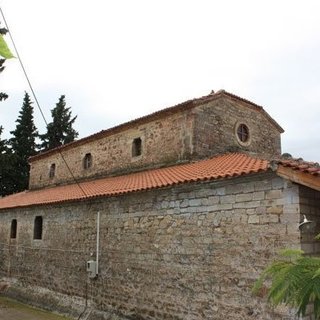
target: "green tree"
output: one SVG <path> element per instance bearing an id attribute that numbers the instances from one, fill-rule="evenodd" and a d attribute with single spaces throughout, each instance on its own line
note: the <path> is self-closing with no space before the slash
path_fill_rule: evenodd
<path id="1" fill-rule="evenodd" d="M 4 100 L 8 98 L 8 95 L 6 93 L 2 92 L 0 92 L 0 101 Z M 5 68 L 3 64 L 4 64 L 5 60 L 6 59 L 0 59 L 0 73 L 3 72 L 4 68 Z"/>
<path id="2" fill-rule="evenodd" d="M 1 139 L 1 135 L 3 131 L 3 128 L 4 127 L 0 126 L 0 197 L 10 194 L 14 193 L 16 188 L 16 180 L 14 176 L 11 175 L 14 173 L 13 155 L 7 140 L 3 140 Z"/>
<path id="3" fill-rule="evenodd" d="M 1 56 L 6 59 L 14 58 L 13 57 L 13 55 L 8 47 L 6 42 L 3 36 L 9 31 L 5 28 L 0 28 L 0 56 Z"/>
<path id="4" fill-rule="evenodd" d="M 268 289 L 268 299 L 272 304 L 276 306 L 283 303 L 289 306 L 297 309 L 297 316 L 306 316 L 307 305 L 312 304 L 313 306 L 315 319 L 320 319 L 320 258 L 316 257 L 307 257 L 302 250 L 291 250 L 287 249 L 282 251 L 278 260 L 274 261 L 271 265 L 266 268 L 256 283 L 253 290 L 256 293 L 260 292 L 264 286 L 265 282 L 271 281 L 271 285 Z"/>
<path id="5" fill-rule="evenodd" d="M 37 150 L 36 139 L 38 136 L 37 130 L 34 123 L 34 119 L 33 114 L 34 110 L 32 104 L 29 94 L 26 91 L 25 94 L 22 107 L 19 113 L 18 119 L 16 121 L 17 124 L 15 130 L 10 132 L 13 137 L 9 140 L 14 156 L 14 160 L 15 170 L 18 182 L 16 188 L 15 192 L 24 190 L 28 188 L 29 173 L 29 169 L 28 158 L 36 154 Z"/>
<path id="6" fill-rule="evenodd" d="M 77 117 L 77 116 L 72 118 L 71 114 L 70 107 L 66 107 L 65 96 L 62 94 L 55 108 L 51 110 L 52 122 L 47 125 L 47 133 L 40 136 L 42 142 L 41 146 L 43 150 L 48 150 L 68 143 L 73 141 L 78 137 L 78 133 L 73 127 L 73 125 Z"/>

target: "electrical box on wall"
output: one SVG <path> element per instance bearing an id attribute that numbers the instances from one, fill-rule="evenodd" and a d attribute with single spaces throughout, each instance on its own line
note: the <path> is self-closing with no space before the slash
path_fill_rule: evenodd
<path id="1" fill-rule="evenodd" d="M 96 261 L 92 260 L 88 260 L 90 261 L 87 261 L 87 270 L 89 278 L 95 278 L 97 275 L 97 266 Z"/>

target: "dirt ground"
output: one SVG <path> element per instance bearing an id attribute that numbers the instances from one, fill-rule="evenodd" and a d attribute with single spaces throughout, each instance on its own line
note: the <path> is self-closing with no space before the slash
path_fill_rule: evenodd
<path id="1" fill-rule="evenodd" d="M 0 319 L 3 320 L 71 320 L 71 318 L 68 318 L 57 315 L 38 309 L 25 305 L 5 297 L 0 296 Z"/>

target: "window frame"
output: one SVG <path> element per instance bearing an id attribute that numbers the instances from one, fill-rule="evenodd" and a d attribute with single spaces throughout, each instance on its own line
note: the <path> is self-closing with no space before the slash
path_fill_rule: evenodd
<path id="1" fill-rule="evenodd" d="M 132 156 L 133 158 L 140 157 L 142 154 L 142 141 L 141 137 L 136 137 L 138 138 L 134 138 L 132 142 Z"/>
<path id="2" fill-rule="evenodd" d="M 83 169 L 86 170 L 90 169 L 91 168 L 93 164 L 93 160 L 92 155 L 91 153 L 86 153 L 83 159 Z"/>
<path id="3" fill-rule="evenodd" d="M 43 217 L 41 216 L 36 216 L 34 220 L 33 241 L 34 240 L 42 240 L 43 234 Z"/>
<path id="4" fill-rule="evenodd" d="M 52 179 L 55 177 L 56 169 L 56 165 L 57 164 L 53 163 L 50 165 L 49 172 L 49 178 Z"/>
<path id="5" fill-rule="evenodd" d="M 250 145 L 252 136 L 250 127 L 246 122 L 240 121 L 236 123 L 234 131 L 235 136 L 237 141 L 240 145 L 245 147 Z"/>
<path id="6" fill-rule="evenodd" d="M 10 235 L 10 239 L 16 239 L 17 237 L 17 219 L 13 219 L 11 220 Z"/>

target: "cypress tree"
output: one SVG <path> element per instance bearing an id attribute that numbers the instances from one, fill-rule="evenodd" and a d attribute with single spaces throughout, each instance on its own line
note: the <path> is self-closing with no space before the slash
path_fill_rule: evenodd
<path id="1" fill-rule="evenodd" d="M 18 183 L 17 184 L 16 192 L 21 191 L 27 189 L 28 185 L 29 175 L 29 169 L 28 158 L 36 154 L 36 139 L 38 136 L 37 130 L 34 124 L 33 109 L 29 94 L 25 92 L 23 103 L 18 119 L 16 121 L 17 125 L 15 130 L 10 132 L 13 136 L 10 140 L 10 142 L 14 156 L 14 160 L 15 170 L 17 178 Z"/>
<path id="2" fill-rule="evenodd" d="M 1 125 L 0 127 L 0 197 L 10 194 L 15 192 L 16 188 L 16 177 L 14 176 L 14 172 L 13 155 L 10 148 L 9 149 L 8 141 L 6 140 L 1 140 L 1 135 L 3 131 L 3 127 Z"/>
<path id="3" fill-rule="evenodd" d="M 78 132 L 72 127 L 77 117 L 77 116 L 72 118 L 71 114 L 70 107 L 66 107 L 65 95 L 61 95 L 57 104 L 55 108 L 51 110 L 52 122 L 47 125 L 47 134 L 41 135 L 42 145 L 41 143 L 42 150 L 46 150 L 58 147 L 73 141 L 78 137 Z"/>

